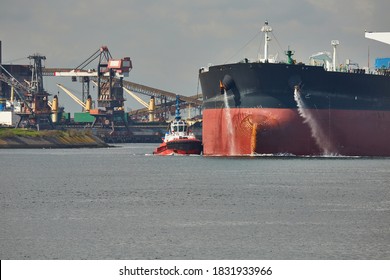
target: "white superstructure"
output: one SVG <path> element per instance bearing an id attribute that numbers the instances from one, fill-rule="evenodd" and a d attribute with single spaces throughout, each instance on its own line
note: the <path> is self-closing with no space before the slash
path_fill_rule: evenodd
<path id="1" fill-rule="evenodd" d="M 371 39 L 390 45 L 390 32 L 368 32 L 366 30 L 365 34 L 365 37 Z"/>

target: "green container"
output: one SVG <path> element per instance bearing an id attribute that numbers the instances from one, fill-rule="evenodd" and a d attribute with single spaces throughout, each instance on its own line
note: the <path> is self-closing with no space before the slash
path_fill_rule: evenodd
<path id="1" fill-rule="evenodd" d="M 114 119 L 114 121 L 116 121 L 120 122 L 124 120 L 127 124 L 128 120 L 128 116 L 125 112 L 121 111 L 117 112 L 115 112 Z"/>
<path id="2" fill-rule="evenodd" d="M 61 112 L 63 113 L 59 113 L 59 118 L 65 120 L 70 120 L 70 113 L 66 112 Z"/>
<path id="3" fill-rule="evenodd" d="M 90 115 L 90 113 L 86 112 L 78 112 L 74 113 L 74 122 L 77 123 L 92 123 L 95 119 L 95 117 Z"/>

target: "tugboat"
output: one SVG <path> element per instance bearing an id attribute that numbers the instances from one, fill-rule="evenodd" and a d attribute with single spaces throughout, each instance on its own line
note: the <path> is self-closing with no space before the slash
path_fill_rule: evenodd
<path id="1" fill-rule="evenodd" d="M 189 127 L 187 122 L 181 119 L 180 112 L 180 101 L 178 96 L 176 96 L 176 106 L 175 119 L 170 125 L 169 131 L 165 135 L 162 142 L 159 147 L 156 148 L 153 153 L 155 155 L 192 155 L 190 154 L 199 155 L 202 153 L 202 142 L 198 139 L 197 139 L 193 133 L 189 131 Z"/>

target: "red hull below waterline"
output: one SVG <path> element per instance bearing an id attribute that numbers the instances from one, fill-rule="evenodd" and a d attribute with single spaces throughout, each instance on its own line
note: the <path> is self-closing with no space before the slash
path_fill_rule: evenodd
<path id="1" fill-rule="evenodd" d="M 182 139 L 180 140 L 176 140 L 162 143 L 159 147 L 157 147 L 153 153 L 155 155 L 175 155 L 173 154 L 182 155 L 200 155 L 202 152 L 202 142 L 199 140 L 186 139 Z"/>
<path id="2" fill-rule="evenodd" d="M 319 155 L 368 156 L 390 156 L 390 111 L 342 110 L 326 110 L 306 109 L 298 111 L 298 109 L 236 108 L 230 109 L 206 109 L 203 113 L 203 155 L 210 156 L 224 156 L 266 154 Z"/>

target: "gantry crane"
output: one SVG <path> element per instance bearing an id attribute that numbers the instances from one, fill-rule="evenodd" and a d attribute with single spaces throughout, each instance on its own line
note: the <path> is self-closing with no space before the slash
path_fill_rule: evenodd
<path id="1" fill-rule="evenodd" d="M 107 47 L 103 46 L 86 60 L 74 69 L 60 68 L 48 68 L 44 69 L 44 75 L 49 76 L 65 76 L 72 77 L 73 82 L 79 80 L 82 84 L 82 96 L 81 101 L 85 103 L 85 97 L 90 95 L 90 81 L 96 81 L 98 90 L 98 107 L 105 108 L 104 110 L 92 110 L 91 115 L 94 115 L 97 119 L 101 119 L 103 123 L 114 123 L 107 119 L 107 116 L 114 115 L 113 119 L 123 118 L 124 114 L 123 108 L 124 106 L 123 89 L 149 96 L 151 97 L 147 112 L 149 115 L 149 120 L 153 121 L 156 113 L 162 114 L 165 119 L 167 111 L 170 110 L 175 101 L 177 94 L 162 90 L 123 80 L 123 77 L 127 77 L 132 67 L 130 58 L 125 58 L 118 60 L 112 59 Z M 190 106 L 201 109 L 202 101 L 198 100 L 199 96 L 193 97 L 178 95 L 183 102 L 183 106 Z M 99 57 L 98 70 L 86 68 L 88 65 Z M 151 111 L 155 109 L 157 100 L 160 100 L 159 104 L 160 108 L 152 113 Z M 141 109 L 135 112 L 145 111 Z"/>
<path id="2" fill-rule="evenodd" d="M 158 103 L 155 101 L 160 100 L 159 105 L 154 105 L 159 107 L 155 113 L 163 114 L 164 115 L 174 106 L 177 94 L 175 93 L 139 84 L 125 80 L 122 80 L 123 88 L 125 89 L 151 97 L 151 102 Z M 73 81 L 77 81 L 77 77 L 83 84 L 83 97 L 85 94 L 89 95 L 89 84 L 90 80 L 97 82 L 97 77 L 94 73 L 94 70 L 69 69 L 70 68 L 44 68 L 44 75 L 49 76 L 71 76 Z M 189 106 L 201 109 L 202 101 L 200 100 L 201 94 L 189 97 L 189 96 L 178 95 L 183 102 L 182 106 Z M 140 109 L 129 113 L 135 113 L 145 112 L 147 115 L 149 109 Z M 106 79 L 106 76 L 102 76 L 102 79 Z M 118 79 L 115 76 L 113 79 L 114 80 Z M 84 96 L 82 99 L 85 102 Z"/>
<path id="3" fill-rule="evenodd" d="M 139 97 L 134 93 L 125 87 L 122 88 L 132 97 L 143 106 L 148 109 L 149 117 L 149 122 L 154 122 L 155 120 L 155 108 L 156 110 L 155 100 L 154 96 L 151 96 L 149 103 L 146 102 Z M 94 81 L 91 81 L 96 85 L 98 84 Z"/>
<path id="4" fill-rule="evenodd" d="M 89 86 L 90 78 L 92 77 L 97 80 L 98 95 L 97 99 L 98 109 L 94 109 L 90 110 L 90 114 L 96 118 L 92 126 L 93 126 L 99 121 L 104 126 L 111 126 L 113 130 L 116 123 L 120 118 L 127 127 L 127 120 L 125 119 L 124 112 L 123 81 L 123 77 L 127 77 L 132 68 L 132 64 L 130 58 L 126 57 L 122 59 L 113 59 L 106 45 L 102 47 L 94 53 L 86 60 L 74 69 L 70 71 L 55 71 L 53 76 L 70 76 L 75 81 L 79 76 L 83 84 L 83 92 L 82 103 L 85 103 L 85 93 L 89 94 Z M 97 69 L 84 69 L 96 59 L 98 59 Z"/>

